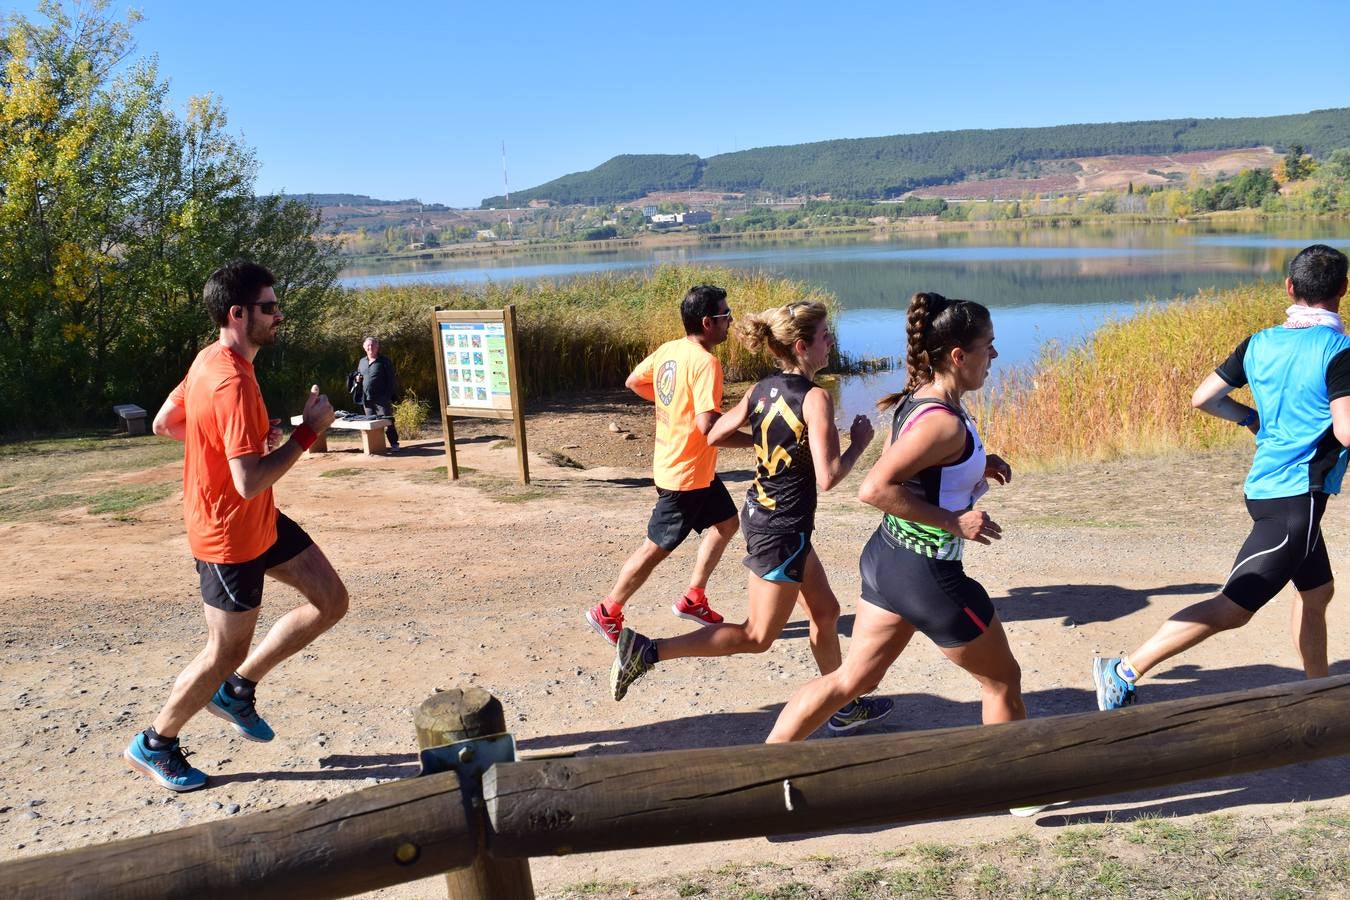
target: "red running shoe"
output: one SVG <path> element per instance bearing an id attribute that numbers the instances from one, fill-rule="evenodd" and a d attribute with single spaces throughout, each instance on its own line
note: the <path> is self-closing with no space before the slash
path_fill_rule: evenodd
<path id="1" fill-rule="evenodd" d="M 705 626 L 711 626 L 720 624 L 724 621 L 723 617 L 712 609 L 705 600 L 694 600 L 686 595 L 671 607 L 673 614 L 681 618 L 697 622 Z"/>
<path id="2" fill-rule="evenodd" d="M 585 618 L 588 624 L 612 644 L 616 644 L 620 633 L 624 626 L 624 618 L 621 610 L 615 615 L 611 615 L 605 612 L 603 601 L 590 608 L 585 614 Z"/>

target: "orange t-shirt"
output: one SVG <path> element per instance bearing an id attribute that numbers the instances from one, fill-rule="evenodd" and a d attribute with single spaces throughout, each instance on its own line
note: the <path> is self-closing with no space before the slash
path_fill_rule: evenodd
<path id="1" fill-rule="evenodd" d="M 723 388 L 723 373 L 718 359 L 694 341 L 682 338 L 664 343 L 633 370 L 639 380 L 652 384 L 655 397 L 656 428 L 653 470 L 656 486 L 669 490 L 685 491 L 709 487 L 715 474 L 717 451 L 708 445 L 704 435 L 696 428 L 695 419 L 701 412 L 720 411 Z"/>
<path id="2" fill-rule="evenodd" d="M 276 511 L 271 488 L 247 501 L 235 489 L 228 462 L 231 458 L 265 453 L 269 420 L 252 363 L 217 341 L 200 351 L 185 378 L 174 390 L 169 398 L 186 412 L 186 423 L 183 483 L 185 526 L 193 557 L 204 562 L 243 563 L 260 557 L 276 540 Z"/>

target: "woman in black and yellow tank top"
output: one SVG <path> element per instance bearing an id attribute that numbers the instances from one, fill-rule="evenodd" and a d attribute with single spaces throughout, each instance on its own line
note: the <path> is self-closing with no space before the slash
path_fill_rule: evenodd
<path id="1" fill-rule="evenodd" d="M 996 354 L 989 310 L 971 301 L 950 300 L 932 292 L 915 294 L 909 308 L 908 360 L 910 381 L 905 391 L 882 400 L 883 408 L 896 407 L 889 446 L 865 478 L 858 497 L 886 514 L 863 552 L 860 564 L 863 585 L 848 658 L 840 669 L 799 689 L 783 710 L 768 740 L 774 742 L 803 739 L 823 723 L 839 701 L 876 687 L 917 630 L 923 631 L 951 660 L 972 674 L 981 687 L 985 724 L 1025 718 L 1019 668 L 986 590 L 962 570 L 962 549 L 966 540 L 986 544 L 1001 537 L 1000 526 L 973 505 L 992 480 L 1004 484 L 1011 479 L 1011 467 L 997 456 L 986 454 L 971 419 L 961 406 L 961 395 L 983 386 Z M 1025 815 L 1030 807 L 1013 811 Z"/>
<path id="2" fill-rule="evenodd" d="M 657 642 L 626 629 L 621 633 L 610 683 L 615 699 L 621 699 L 629 686 L 659 660 L 696 656 L 705 657 L 765 651 L 779 635 L 799 599 L 809 618 L 811 649 L 821 673 L 832 672 L 842 664 L 837 629 L 839 605 L 811 542 L 818 489 L 828 490 L 843 480 L 874 435 L 869 419 L 859 415 L 850 426 L 851 446 L 841 454 L 831 396 L 811 380 L 827 364 L 832 343 L 826 306 L 815 302 L 800 302 L 745 317 L 737 323 L 737 336 L 751 351 L 769 350 L 783 371 L 757 382 L 710 430 L 707 443 L 714 446 L 747 423 L 750 427 L 756 458 L 755 478 L 742 509 L 741 522 L 747 545 L 749 611 L 744 624 L 720 624 Z M 832 727 L 845 731 L 883 715 L 891 708 L 888 700 L 849 697 L 836 708 Z"/>

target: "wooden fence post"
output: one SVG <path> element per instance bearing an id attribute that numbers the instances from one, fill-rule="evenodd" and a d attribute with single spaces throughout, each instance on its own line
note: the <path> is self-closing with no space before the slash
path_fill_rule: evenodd
<path id="1" fill-rule="evenodd" d="M 419 706 L 414 717 L 419 747 L 425 749 L 464 740 L 498 735 L 506 732 L 504 712 L 500 702 L 487 691 L 477 686 L 464 689 L 454 689 L 433 695 Z M 472 866 L 446 873 L 449 900 L 533 900 L 534 894 L 528 858 L 498 859 L 489 856 L 486 849 L 486 815 L 476 817 L 478 849 Z M 481 791 L 475 791 L 473 802 L 482 807 Z"/>

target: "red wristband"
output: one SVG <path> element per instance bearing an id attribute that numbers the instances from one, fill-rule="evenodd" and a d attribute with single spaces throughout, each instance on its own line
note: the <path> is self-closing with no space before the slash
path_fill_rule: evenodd
<path id="1" fill-rule="evenodd" d="M 317 440 L 318 436 L 314 430 L 307 425 L 301 423 L 292 433 L 291 439 L 295 441 L 301 446 L 303 450 L 308 451 Z"/>

